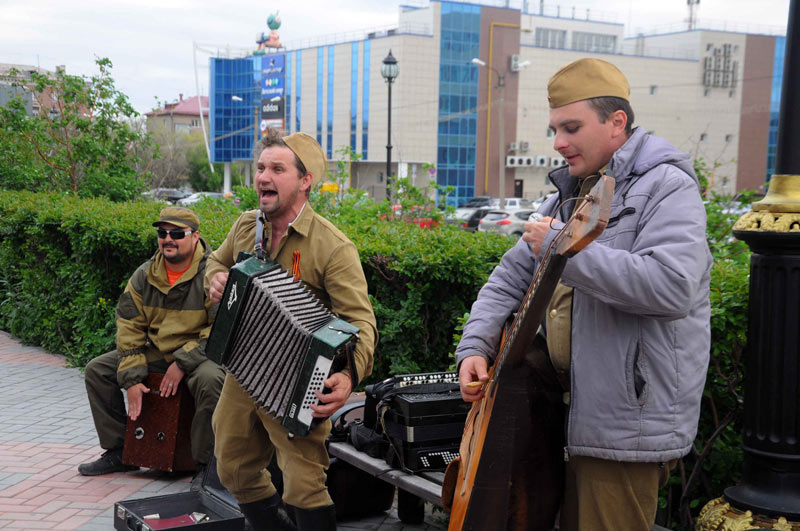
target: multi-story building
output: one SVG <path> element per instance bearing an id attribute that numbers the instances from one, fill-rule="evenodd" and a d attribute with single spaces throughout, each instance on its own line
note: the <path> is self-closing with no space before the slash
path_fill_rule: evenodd
<path id="1" fill-rule="evenodd" d="M 58 105 L 57 96 L 49 88 L 39 93 L 35 89 L 34 74 L 38 74 L 53 78 L 57 72 L 63 72 L 66 68 L 62 65 L 56 66 L 56 71 L 50 71 L 40 67 L 29 65 L 20 64 L 0 63 L 0 106 L 5 106 L 9 99 L 22 96 L 24 105 L 30 116 L 37 115 L 44 110 L 49 113 L 58 114 Z"/>
<path id="2" fill-rule="evenodd" d="M 784 43 L 779 31 L 698 29 L 643 34 L 625 39 L 623 25 L 605 20 L 608 15 L 557 8 L 536 13 L 479 3 L 432 0 L 424 7 L 400 7 L 398 26 L 344 37 L 321 37 L 262 56 L 239 59 L 211 59 L 211 152 L 218 162 L 250 157 L 259 105 L 268 104 L 287 132 L 303 131 L 316 136 L 330 160 L 342 159 L 347 149 L 363 158 L 351 165 L 351 186 L 363 188 L 379 199 L 385 197 L 389 90 L 381 75 L 382 60 L 392 51 L 401 71 L 391 88 L 392 175 L 408 176 L 416 185 L 424 184 L 431 175 L 422 168 L 434 164 L 436 183 L 456 189 L 449 201 L 458 205 L 474 195 L 503 195 L 536 198 L 550 189 L 546 174 L 565 162 L 552 147 L 546 91 L 547 80 L 564 64 L 582 57 L 596 57 L 615 63 L 629 79 L 636 126 L 640 125 L 708 163 L 713 190 L 731 194 L 743 189 L 758 189 L 766 181 L 776 141 L 770 131 L 777 112 Z M 240 82 L 230 83 L 234 71 Z"/>
<path id="3" fill-rule="evenodd" d="M 163 128 L 173 133 L 187 133 L 201 130 L 203 126 L 208 127 L 208 96 L 196 96 L 184 99 L 183 94 L 179 94 L 178 100 L 171 103 L 166 103 L 159 109 L 146 113 L 146 125 L 148 131 L 153 131 L 158 128 Z M 205 123 L 201 125 L 201 116 Z"/>

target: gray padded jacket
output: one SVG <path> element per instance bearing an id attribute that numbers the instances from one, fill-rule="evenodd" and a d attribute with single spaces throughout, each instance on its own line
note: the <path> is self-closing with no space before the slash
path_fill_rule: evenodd
<path id="1" fill-rule="evenodd" d="M 710 314 L 709 289 L 712 260 L 706 241 L 706 215 L 690 159 L 666 141 L 636 128 L 630 138 L 613 156 L 606 173 L 617 179 L 609 223 L 600 237 L 568 261 L 560 281 L 574 289 L 572 315 L 571 398 L 567 434 L 568 453 L 626 462 L 665 462 L 688 454 L 696 432 L 710 349 Z M 503 322 L 517 309 L 539 262 L 527 244 L 521 239 L 502 259 L 478 295 L 456 352 L 459 362 L 469 355 L 481 355 L 491 361 L 495 355 Z M 563 167 L 549 174 L 560 193 L 547 200 L 538 211 L 563 221 L 568 206 L 556 215 L 559 202 L 573 195 L 578 181 Z M 561 224 L 555 222 L 541 248 L 547 249 Z"/>

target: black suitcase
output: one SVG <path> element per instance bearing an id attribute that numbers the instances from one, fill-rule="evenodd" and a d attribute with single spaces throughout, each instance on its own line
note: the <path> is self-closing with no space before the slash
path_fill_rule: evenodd
<path id="1" fill-rule="evenodd" d="M 188 530 L 201 529 L 205 531 L 243 531 L 245 523 L 244 517 L 231 493 L 222 487 L 216 472 L 216 460 L 213 458 L 205 470 L 202 480 L 202 490 L 165 495 L 133 500 L 118 501 L 114 505 L 114 529 L 118 531 L 146 531 L 158 529 L 173 529 Z M 203 515 L 195 524 L 189 519 L 193 513 Z M 157 518 L 144 518 L 158 514 Z"/>

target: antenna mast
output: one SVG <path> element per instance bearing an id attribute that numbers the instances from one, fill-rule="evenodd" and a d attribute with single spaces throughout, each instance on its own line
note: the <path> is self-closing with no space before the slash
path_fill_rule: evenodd
<path id="1" fill-rule="evenodd" d="M 696 11 L 699 4 L 701 0 L 687 0 L 687 3 L 689 11 L 689 16 L 687 20 L 688 24 L 688 30 L 691 31 L 695 29 L 696 25 Z"/>

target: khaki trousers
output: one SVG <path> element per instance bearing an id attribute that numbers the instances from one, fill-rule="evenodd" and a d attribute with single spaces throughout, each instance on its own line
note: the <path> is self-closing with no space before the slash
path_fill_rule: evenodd
<path id="1" fill-rule="evenodd" d="M 239 503 L 250 503 L 270 497 L 277 493 L 267 468 L 274 454 L 282 472 L 284 488 L 283 499 L 286 503 L 302 509 L 333 505 L 326 486 L 326 471 L 329 466 L 329 457 L 324 444 L 332 425 L 328 419 L 316 427 L 305 437 L 295 436 L 289 439 L 289 433 L 275 417 L 261 411 L 232 375 L 227 374 L 212 422 L 216 438 L 215 447 L 218 474 L 222 483 L 234 496 Z"/>
<path id="2" fill-rule="evenodd" d="M 565 497 L 560 518 L 560 531 L 650 531 L 654 523 L 657 506 L 659 484 L 666 481 L 670 467 L 657 463 L 641 463 L 617 462 L 582 456 L 571 456 L 566 467 Z"/>
<path id="3" fill-rule="evenodd" d="M 92 359 L 87 365 L 85 371 L 85 383 L 95 426 L 101 446 L 105 450 L 123 448 L 127 417 L 123 393 L 118 384 L 116 375 L 121 353 L 115 350 Z M 187 387 L 195 402 L 195 414 L 192 421 L 190 437 L 192 457 L 199 463 L 206 464 L 211 458 L 214 441 L 214 435 L 211 428 L 211 417 L 217 402 L 224 378 L 224 369 L 208 359 L 199 365 L 191 372 L 185 375 L 182 381 Z M 169 366 L 165 361 L 158 361 L 148 365 L 149 371 L 164 373 Z"/>

